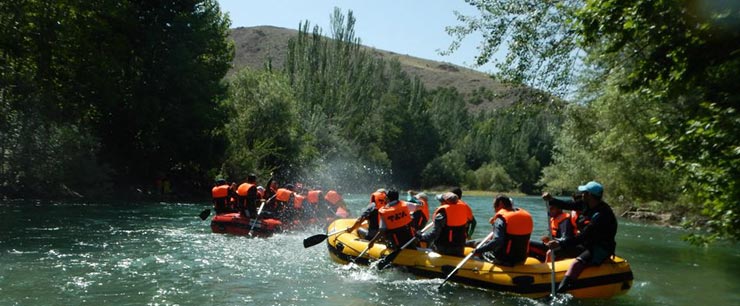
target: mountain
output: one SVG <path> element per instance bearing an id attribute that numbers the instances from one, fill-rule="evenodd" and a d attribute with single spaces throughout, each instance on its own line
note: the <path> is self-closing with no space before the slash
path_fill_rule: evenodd
<path id="1" fill-rule="evenodd" d="M 444 62 L 435 61 L 368 47 L 364 47 L 369 54 L 388 60 L 395 59 L 399 61 L 403 70 L 411 76 L 418 76 L 427 89 L 433 89 L 440 86 L 457 88 L 458 91 L 466 95 L 472 103 L 468 105 L 470 110 L 478 111 L 491 109 L 509 105 L 514 102 L 512 89 L 494 80 L 487 74 L 468 68 Z M 288 39 L 297 36 L 298 31 L 284 28 L 269 26 L 258 26 L 256 27 L 242 27 L 231 29 L 230 38 L 234 40 L 235 50 L 235 55 L 232 68 L 229 75 L 244 67 L 249 67 L 255 69 L 264 69 L 266 61 L 271 60 L 271 64 L 274 69 L 282 69 L 287 53 Z"/>

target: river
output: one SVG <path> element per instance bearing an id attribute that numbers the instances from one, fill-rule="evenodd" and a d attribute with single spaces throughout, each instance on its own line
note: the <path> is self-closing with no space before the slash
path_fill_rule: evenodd
<path id="1" fill-rule="evenodd" d="M 325 243 L 304 250 L 302 239 L 324 231 L 320 228 L 284 233 L 265 239 L 256 239 L 211 233 L 209 222 L 198 219 L 198 212 L 207 207 L 207 203 L 41 203 L 26 201 L 0 202 L 0 305 L 385 305 L 545 305 L 549 302 L 451 284 L 439 292 L 436 288 L 441 280 L 416 279 L 413 275 L 390 269 L 379 272 L 361 267 L 339 265 L 330 260 Z M 625 295 L 606 300 L 581 300 L 562 298 L 553 303 L 560 305 L 740 305 L 740 248 L 736 245 L 719 244 L 706 248 L 691 246 L 681 240 L 682 230 L 646 224 L 620 219 L 617 253 L 631 263 L 635 279 L 632 289 Z M 484 237 L 490 229 L 486 222 L 491 215 L 491 197 L 463 197 L 473 207 L 478 223 L 475 238 Z M 514 198 L 515 204 L 529 210 L 535 218 L 536 236 L 544 234 L 547 228 L 544 204 L 536 197 Z M 355 215 L 361 210 L 368 195 L 347 195 L 347 202 Z"/>

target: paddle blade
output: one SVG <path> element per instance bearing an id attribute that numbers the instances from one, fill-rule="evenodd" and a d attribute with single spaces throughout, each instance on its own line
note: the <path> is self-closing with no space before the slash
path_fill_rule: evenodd
<path id="1" fill-rule="evenodd" d="M 403 249 L 399 249 L 399 250 L 394 251 L 385 257 L 380 260 L 377 265 L 377 270 L 382 270 L 392 263 L 397 256 L 399 255 L 402 250 Z"/>
<path id="2" fill-rule="evenodd" d="M 210 209 L 206 209 L 202 211 L 199 216 L 202 220 L 206 220 L 210 214 Z"/>
<path id="3" fill-rule="evenodd" d="M 304 248 L 306 248 L 311 247 L 320 243 L 324 241 L 328 236 L 324 234 L 318 234 L 304 239 L 303 244 Z"/>

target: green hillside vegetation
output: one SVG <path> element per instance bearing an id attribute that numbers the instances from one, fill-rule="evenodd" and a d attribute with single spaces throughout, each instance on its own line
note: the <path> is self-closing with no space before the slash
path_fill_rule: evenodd
<path id="1" fill-rule="evenodd" d="M 426 88 L 451 87 L 456 88 L 466 99 L 468 108 L 472 111 L 484 111 L 510 105 L 516 101 L 518 91 L 495 80 L 489 75 L 478 71 L 448 63 L 429 60 L 364 46 L 359 47 L 370 56 L 388 61 L 398 61 L 403 71 L 412 77 L 418 77 Z M 297 30 L 268 26 L 257 27 L 242 27 L 231 29 L 229 36 L 234 42 L 235 54 L 232 68 L 228 74 L 232 75 L 243 68 L 247 67 L 258 70 L 263 69 L 269 61 L 274 70 L 279 70 L 284 68 L 287 51 L 288 41 L 298 35 Z"/>
<path id="2" fill-rule="evenodd" d="M 253 171 L 263 184 L 270 176 L 282 183 L 297 181 L 350 192 L 365 192 L 380 187 L 443 189 L 452 186 L 488 191 L 536 194 L 544 190 L 565 194 L 588 180 L 604 183 L 606 200 L 620 211 L 671 213 L 669 221 L 700 230 L 693 242 L 740 238 L 740 204 L 738 190 L 740 163 L 740 116 L 737 112 L 740 36 L 737 5 L 723 4 L 698 11 L 683 1 L 630 4 L 610 2 L 485 1 L 480 14 L 449 30 L 459 40 L 474 31 L 486 32 L 479 61 L 484 64 L 501 44 L 509 43 L 508 56 L 497 64 L 500 83 L 474 70 L 368 48 L 355 36 L 353 12 L 334 11 L 330 36 L 304 22 L 297 31 L 268 27 L 229 29 L 230 23 L 214 0 L 182 2 L 20 0 L 0 3 L 0 58 L 0 192 L 3 198 L 88 199 L 154 197 L 206 198 L 216 175 L 238 183 Z M 576 103 L 559 100 L 557 96 L 571 97 Z"/>

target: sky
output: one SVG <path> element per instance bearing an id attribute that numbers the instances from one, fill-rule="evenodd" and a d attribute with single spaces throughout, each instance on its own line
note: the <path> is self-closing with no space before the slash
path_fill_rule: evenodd
<path id="1" fill-rule="evenodd" d="M 355 27 L 355 37 L 360 37 L 362 45 L 422 58 L 451 63 L 485 72 L 491 72 L 490 64 L 482 67 L 472 67 L 478 53 L 477 47 L 482 39 L 480 35 L 469 37 L 463 41 L 460 49 L 451 55 L 443 56 L 439 54 L 439 50 L 447 50 L 453 38 L 446 33 L 445 27 L 460 24 L 452 11 L 458 11 L 466 15 L 477 15 L 477 10 L 462 0 L 376 0 L 372 1 L 328 0 L 300 1 L 274 0 L 218 0 L 221 10 L 229 14 L 233 28 L 269 25 L 297 30 L 301 21 L 310 21 L 311 28 L 315 25 L 321 27 L 324 35 L 330 35 L 330 17 L 337 6 L 346 15 L 347 10 L 352 10 L 356 20 Z"/>

